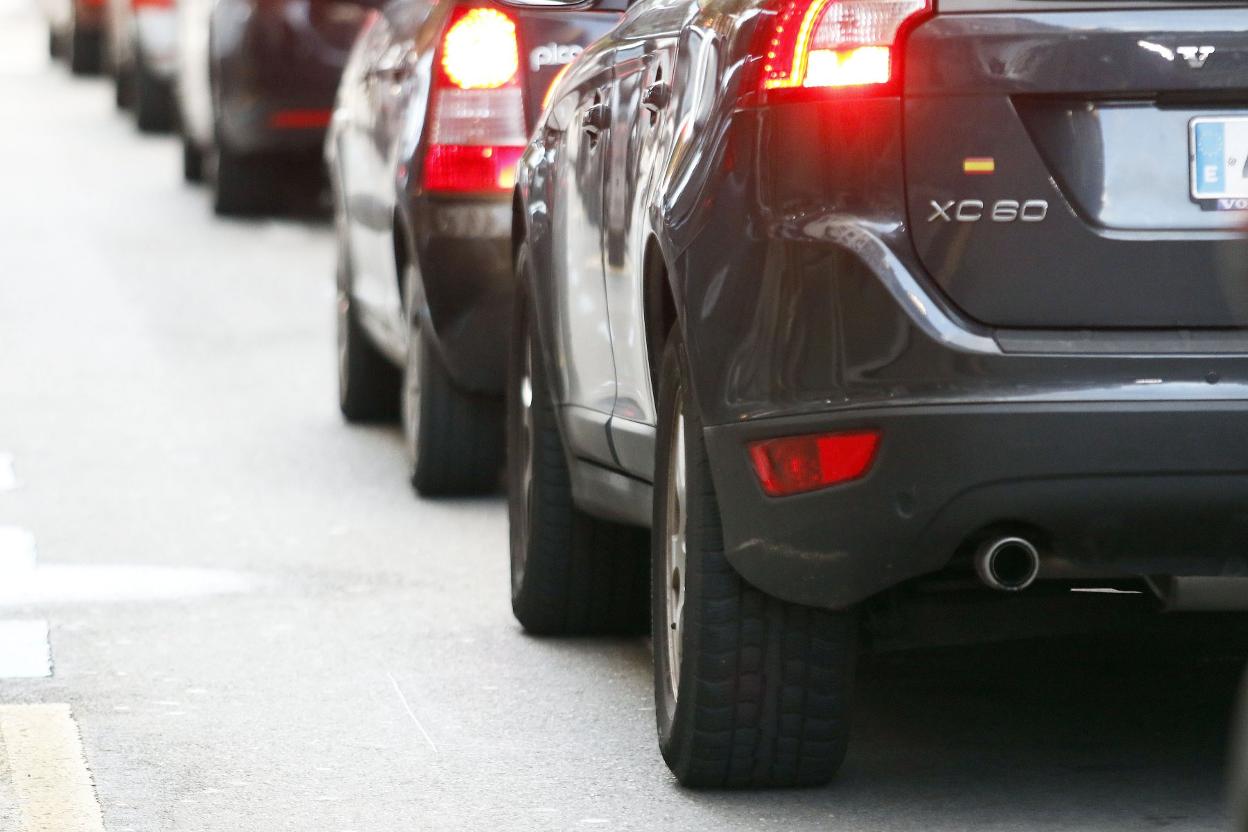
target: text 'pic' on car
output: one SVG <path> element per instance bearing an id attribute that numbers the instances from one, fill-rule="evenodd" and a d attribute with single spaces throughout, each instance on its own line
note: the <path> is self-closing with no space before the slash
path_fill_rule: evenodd
<path id="1" fill-rule="evenodd" d="M 337 302 L 341 409 L 351 422 L 402 417 L 415 489 L 424 494 L 485 492 L 498 486 L 503 454 L 502 400 L 513 293 L 511 202 L 516 164 L 552 80 L 584 47 L 618 21 L 618 13 L 606 10 L 567 13 L 538 8 L 511 9 L 482 2 L 403 2 L 389 5 L 371 17 L 346 67 L 326 148 L 334 199 L 339 252 Z"/>
<path id="2" fill-rule="evenodd" d="M 178 0 L 178 61 L 176 95 L 183 146 L 184 177 L 190 182 L 210 181 L 215 211 L 221 215 L 253 215 L 277 211 L 288 205 L 296 191 L 304 195 L 324 180 L 321 150 L 332 112 L 334 96 L 350 49 L 374 2 L 364 0 Z"/>
<path id="3" fill-rule="evenodd" d="M 828 782 L 847 751 L 852 680 L 861 637 L 904 621 L 909 602 L 984 595 L 1016 609 L 1049 594 L 1077 603 L 1239 611 L 1247 605 L 1248 539 L 1242 508 L 1248 498 L 1248 304 L 1244 234 L 1248 9 L 1239 4 L 960 0 L 640 0 L 557 81 L 516 173 L 517 300 L 508 401 L 514 611 L 527 628 L 544 633 L 630 628 L 645 600 L 635 584 L 649 559 L 656 705 L 661 752 L 680 781 L 691 786 L 788 786 Z M 649 553 L 627 533 L 651 526 Z"/>
<path id="4" fill-rule="evenodd" d="M 175 121 L 175 103 L 173 97 L 173 81 L 177 66 L 177 14 L 173 0 L 107 0 L 106 37 L 106 58 L 114 79 L 116 100 L 119 107 L 133 109 L 139 129 L 144 132 L 163 132 L 173 129 Z"/>

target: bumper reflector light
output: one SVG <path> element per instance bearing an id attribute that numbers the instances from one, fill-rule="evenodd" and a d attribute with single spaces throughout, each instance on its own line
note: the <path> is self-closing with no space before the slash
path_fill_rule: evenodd
<path id="1" fill-rule="evenodd" d="M 880 438 L 880 431 L 857 432 L 795 436 L 767 440 L 750 444 L 749 454 L 760 483 L 768 496 L 779 497 L 811 491 L 858 479 L 866 474 L 875 458 Z"/>
<path id="2" fill-rule="evenodd" d="M 507 191 L 514 187 L 516 167 L 525 148 L 517 146 L 432 145 L 426 150 L 424 176 L 424 187 L 431 191 L 465 193 L 496 191 Z"/>
<path id="3" fill-rule="evenodd" d="M 303 130 L 324 129 L 329 126 L 333 114 L 331 109 L 299 109 L 295 110 L 283 110 L 272 113 L 269 118 L 269 126 L 274 129 L 287 130 Z"/>

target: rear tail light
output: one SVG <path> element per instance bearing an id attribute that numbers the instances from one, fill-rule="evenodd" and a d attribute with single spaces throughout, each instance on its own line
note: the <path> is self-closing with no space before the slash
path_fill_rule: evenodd
<path id="1" fill-rule="evenodd" d="M 845 433 L 793 436 L 757 442 L 749 445 L 749 454 L 761 486 L 769 496 L 777 497 L 806 492 L 858 479 L 866 474 L 874 460 L 880 439 L 878 430 Z"/>
<path id="2" fill-rule="evenodd" d="M 148 9 L 173 9 L 173 0 L 131 0 L 131 6 L 133 10 Z"/>
<path id="3" fill-rule="evenodd" d="M 930 0 L 781 0 L 779 11 L 766 23 L 760 43 L 763 51 L 762 91 L 802 88 L 867 88 L 889 84 L 893 79 L 897 60 L 896 47 L 904 26 L 914 21 L 930 9 Z"/>
<path id="4" fill-rule="evenodd" d="M 523 97 L 519 76 L 519 51 L 515 20 L 498 9 L 482 7 L 460 7 L 453 12 L 436 58 L 434 88 L 427 132 L 428 142 L 424 158 L 423 186 L 426 191 L 460 193 L 496 192 L 510 190 L 514 183 L 515 169 L 525 143 Z"/>

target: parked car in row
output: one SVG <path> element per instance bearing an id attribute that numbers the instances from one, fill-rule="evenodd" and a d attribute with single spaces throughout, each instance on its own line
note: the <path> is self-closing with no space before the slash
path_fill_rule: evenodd
<path id="1" fill-rule="evenodd" d="M 338 326 L 340 405 L 349 421 L 403 417 L 413 484 L 423 495 L 488 490 L 498 485 L 503 450 L 502 401 L 512 300 L 511 203 L 515 166 L 551 81 L 586 45 L 616 23 L 618 13 L 601 10 L 554 14 L 533 7 L 515 11 L 486 2 L 413 2 L 393 3 L 374 16 L 359 40 L 344 75 L 326 148 L 333 189 L 338 242 Z"/>
<path id="2" fill-rule="evenodd" d="M 324 176 L 321 153 L 342 68 L 374 0 L 179 0 L 177 98 L 182 135 L 185 179 L 194 183 L 207 178 L 212 185 L 214 210 L 221 215 L 257 214 L 279 209 L 290 182 L 318 181 Z"/>
<path id="3" fill-rule="evenodd" d="M 90 75 L 99 73 L 103 67 L 104 41 L 104 27 L 107 0 L 39 0 L 49 25 L 49 51 L 53 58 L 65 58 L 74 75 Z"/>
<path id="4" fill-rule="evenodd" d="M 1248 591 L 1225 576 L 1248 575 L 1248 434 L 1248 306 L 1245 295 L 1248 124 L 1242 40 L 1248 9 L 1172 3 L 1045 3 L 1016 0 L 924 0 L 639 0 L 615 29 L 586 49 L 556 84 L 519 165 L 514 215 L 517 298 L 507 410 L 514 612 L 528 629 L 547 634 L 633 628 L 650 601 L 659 747 L 680 782 L 696 787 L 793 786 L 827 782 L 846 754 L 861 609 L 904 605 L 908 591 L 981 583 L 1001 591 L 1084 585 L 1154 592 L 1169 609 L 1245 609 Z M 637 545 L 635 528 L 649 526 L 650 549 Z"/>
<path id="5" fill-rule="evenodd" d="M 139 130 L 146 132 L 163 132 L 173 129 L 175 121 L 175 108 L 173 96 L 173 81 L 177 65 L 177 12 L 173 0 L 108 0 L 107 37 L 107 58 L 114 79 L 117 103 L 121 107 L 134 109 Z"/>

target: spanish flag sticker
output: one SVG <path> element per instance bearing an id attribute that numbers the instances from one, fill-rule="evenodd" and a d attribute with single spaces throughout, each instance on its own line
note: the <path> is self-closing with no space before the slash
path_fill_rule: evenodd
<path id="1" fill-rule="evenodd" d="M 995 173 L 995 159 L 991 157 L 967 157 L 963 163 L 963 170 L 966 175 L 989 175 Z"/>

